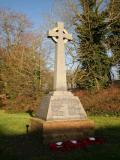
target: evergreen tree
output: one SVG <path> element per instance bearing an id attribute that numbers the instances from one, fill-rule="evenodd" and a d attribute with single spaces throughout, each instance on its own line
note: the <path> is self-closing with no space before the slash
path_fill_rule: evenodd
<path id="1" fill-rule="evenodd" d="M 107 30 L 107 26 L 108 24 L 106 20 L 106 16 L 107 14 L 106 9 L 101 9 L 102 3 L 103 1 L 92 0 L 88 0 L 84 1 L 85 0 L 79 0 L 82 11 L 83 12 L 77 15 L 76 16 L 76 31 L 78 38 L 79 45 L 77 50 L 79 58 L 80 64 L 81 62 L 80 68 L 84 73 L 83 79 L 81 79 L 78 83 L 81 87 L 86 88 L 88 88 L 98 90 L 102 87 L 106 86 L 108 84 L 109 80 L 110 64 L 110 60 L 107 54 L 105 42 L 105 36 L 108 31 Z"/>
<path id="2" fill-rule="evenodd" d="M 108 11 L 110 24 L 109 27 L 109 33 L 107 37 L 107 43 L 110 50 L 111 48 L 112 54 L 112 65 L 116 65 L 116 64 L 120 63 L 120 1 L 118 0 L 111 0 L 109 4 Z"/>

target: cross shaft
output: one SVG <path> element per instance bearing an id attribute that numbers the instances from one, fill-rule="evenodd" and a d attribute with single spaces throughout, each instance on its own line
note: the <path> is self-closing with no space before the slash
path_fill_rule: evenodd
<path id="1" fill-rule="evenodd" d="M 67 90 L 66 75 L 65 62 L 64 49 L 64 45 L 68 40 L 72 40 L 72 36 L 64 29 L 64 24 L 62 22 L 58 22 L 57 25 L 59 25 L 48 32 L 48 36 L 53 39 L 56 43 L 56 52 L 55 57 L 54 74 L 54 90 L 57 91 L 63 91 Z"/>

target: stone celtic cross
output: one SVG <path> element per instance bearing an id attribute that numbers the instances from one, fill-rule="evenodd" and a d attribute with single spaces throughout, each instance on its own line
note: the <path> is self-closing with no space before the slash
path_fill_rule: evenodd
<path id="1" fill-rule="evenodd" d="M 69 39 L 69 41 L 72 40 L 72 35 L 69 34 L 64 28 L 64 24 L 62 22 L 58 22 L 56 27 L 51 30 L 49 30 L 48 35 L 48 37 L 51 37 L 54 41 L 56 44 L 56 52 L 55 57 L 54 74 L 54 90 L 57 91 L 66 91 L 67 89 L 66 77 L 65 60 L 64 49 L 64 45 Z"/>

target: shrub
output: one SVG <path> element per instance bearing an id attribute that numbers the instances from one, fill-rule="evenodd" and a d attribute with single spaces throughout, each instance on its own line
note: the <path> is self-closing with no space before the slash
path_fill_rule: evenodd
<path id="1" fill-rule="evenodd" d="M 98 92 L 93 93 L 89 91 L 81 90 L 75 90 L 73 91 L 74 95 L 78 96 L 85 109 L 88 113 L 89 114 L 99 114 L 97 115 L 101 114 L 104 115 L 102 114 L 111 115 L 120 115 L 120 86 L 116 85 L 111 85 L 111 87 L 109 88 L 103 89 Z"/>

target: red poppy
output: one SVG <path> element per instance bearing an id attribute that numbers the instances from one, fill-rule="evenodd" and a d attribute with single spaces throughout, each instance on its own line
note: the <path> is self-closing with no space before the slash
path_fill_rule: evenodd
<path id="1" fill-rule="evenodd" d="M 84 148 L 90 145 L 97 144 L 103 144 L 104 142 L 105 141 L 101 138 L 98 138 L 91 137 L 81 140 L 71 140 L 63 142 L 51 143 L 49 146 L 52 152 L 53 151 L 68 151 L 73 150 L 79 148 Z"/>
<path id="2" fill-rule="evenodd" d="M 51 151 L 56 151 L 57 149 L 57 147 L 55 143 L 51 143 L 49 146 Z"/>
<path id="3" fill-rule="evenodd" d="M 63 143 L 63 148 L 64 146 L 65 150 L 71 150 L 77 148 L 77 145 L 76 144 L 71 142 L 72 141 L 67 141 Z"/>

